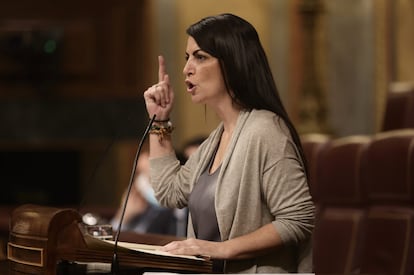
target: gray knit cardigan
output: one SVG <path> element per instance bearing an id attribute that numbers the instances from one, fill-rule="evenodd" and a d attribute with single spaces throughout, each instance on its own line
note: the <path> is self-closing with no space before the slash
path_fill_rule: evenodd
<path id="1" fill-rule="evenodd" d="M 245 260 L 226 260 L 225 273 L 265 273 L 312 272 L 311 236 L 313 228 L 315 209 L 309 190 L 302 163 L 285 123 L 274 113 L 263 110 L 241 111 L 218 177 L 215 195 L 215 207 L 222 241 L 249 233 L 269 223 L 274 225 L 283 242 L 282 246 L 269 253 Z M 221 123 L 182 167 L 174 154 L 150 160 L 151 180 L 156 196 L 163 206 L 181 208 L 187 206 L 189 196 L 201 173 L 205 170 L 217 147 L 224 129 Z M 190 218 L 188 226 L 188 237 L 195 237 Z"/>

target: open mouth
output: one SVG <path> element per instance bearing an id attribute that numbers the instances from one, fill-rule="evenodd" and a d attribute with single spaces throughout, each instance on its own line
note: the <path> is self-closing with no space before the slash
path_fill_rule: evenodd
<path id="1" fill-rule="evenodd" d="M 191 92 L 195 87 L 195 85 L 189 81 L 185 81 L 185 83 L 187 87 L 187 91 Z"/>

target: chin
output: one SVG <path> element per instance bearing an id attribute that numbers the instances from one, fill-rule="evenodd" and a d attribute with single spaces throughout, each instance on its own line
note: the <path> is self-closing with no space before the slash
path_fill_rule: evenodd
<path id="1" fill-rule="evenodd" d="M 199 97 L 198 99 L 197 96 L 192 96 L 191 99 L 193 103 L 198 104 L 203 103 L 201 99 L 200 101 Z"/>

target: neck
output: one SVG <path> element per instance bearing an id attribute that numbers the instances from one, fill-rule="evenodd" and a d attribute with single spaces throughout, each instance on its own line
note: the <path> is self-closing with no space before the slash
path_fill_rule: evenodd
<path id="1" fill-rule="evenodd" d="M 220 117 L 223 123 L 224 131 L 225 133 L 232 134 L 234 129 L 236 126 L 240 111 L 239 109 L 233 109 L 235 108 L 228 110 L 226 110 L 225 114 L 224 111 L 222 116 L 220 116 Z"/>
<path id="2" fill-rule="evenodd" d="M 221 101 L 221 104 L 216 104 L 218 105 L 211 106 L 214 110 L 217 115 L 223 123 L 225 133 L 232 133 L 236 125 L 241 109 L 241 108 L 235 105 L 232 101 L 230 97 L 228 97 Z"/>

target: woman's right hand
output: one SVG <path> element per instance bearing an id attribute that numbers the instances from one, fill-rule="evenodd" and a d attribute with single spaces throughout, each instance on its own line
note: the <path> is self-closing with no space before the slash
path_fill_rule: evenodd
<path id="1" fill-rule="evenodd" d="M 170 80 L 168 74 L 166 73 L 165 62 L 163 56 L 158 57 L 159 66 L 159 70 L 158 75 L 159 75 L 159 79 L 158 83 L 148 88 L 144 93 L 144 97 L 147 111 L 151 119 L 156 114 L 156 120 L 166 120 L 170 118 L 170 113 L 172 109 L 173 105 L 174 97 L 174 93 L 172 88 L 170 84 Z"/>

